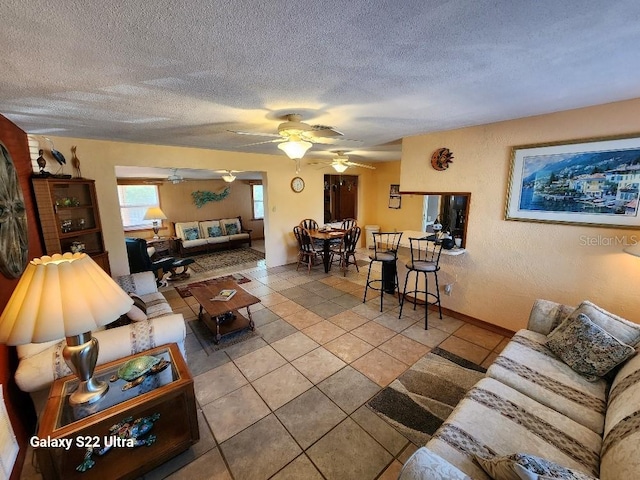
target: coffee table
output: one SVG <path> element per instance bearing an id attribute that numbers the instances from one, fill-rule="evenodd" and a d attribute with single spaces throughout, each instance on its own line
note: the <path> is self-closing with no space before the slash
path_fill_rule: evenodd
<path id="1" fill-rule="evenodd" d="M 214 342 L 218 343 L 223 335 L 248 328 L 254 330 L 255 326 L 251 316 L 250 306 L 259 303 L 260 299 L 250 294 L 243 289 L 233 280 L 226 280 L 213 285 L 193 286 L 189 290 L 200 306 L 198 318 L 216 335 Z M 223 289 L 235 289 L 236 293 L 232 298 L 226 301 L 211 300 Z M 243 308 L 247 309 L 248 319 L 237 311 Z M 229 316 L 233 317 L 230 321 Z"/>

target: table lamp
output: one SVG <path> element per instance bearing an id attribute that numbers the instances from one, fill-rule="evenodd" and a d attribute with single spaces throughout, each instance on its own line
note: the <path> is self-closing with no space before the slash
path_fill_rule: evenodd
<path id="1" fill-rule="evenodd" d="M 143 218 L 145 220 L 153 220 L 153 223 L 154 239 L 160 238 L 158 234 L 160 227 L 159 220 L 166 220 L 167 218 L 163 211 L 158 207 L 151 207 L 147 209 L 147 210 Z"/>
<path id="2" fill-rule="evenodd" d="M 86 253 L 66 253 L 34 259 L 28 264 L 0 318 L 0 342 L 10 346 L 51 341 L 66 337 L 66 345 L 63 350 L 63 358 L 79 380 L 77 389 L 71 395 L 69 401 L 73 405 L 94 403 L 106 393 L 109 384 L 94 379 L 93 374 L 98 356 L 98 341 L 91 336 L 91 331 L 112 322 L 130 310 L 133 300 Z"/>

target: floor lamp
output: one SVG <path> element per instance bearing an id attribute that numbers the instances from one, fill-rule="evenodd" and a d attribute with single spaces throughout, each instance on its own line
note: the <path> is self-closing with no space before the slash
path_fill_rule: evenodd
<path id="1" fill-rule="evenodd" d="M 63 357 L 80 382 L 77 388 L 68 399 L 73 405 L 94 403 L 107 392 L 108 384 L 94 379 L 93 374 L 98 356 L 98 341 L 91 336 L 91 331 L 112 322 L 130 310 L 133 300 L 116 283 L 112 278 L 85 253 L 66 253 L 34 259 L 28 264 L 0 318 L 0 343 L 11 345 L 46 342 L 66 338 L 66 345 L 63 350 Z"/>

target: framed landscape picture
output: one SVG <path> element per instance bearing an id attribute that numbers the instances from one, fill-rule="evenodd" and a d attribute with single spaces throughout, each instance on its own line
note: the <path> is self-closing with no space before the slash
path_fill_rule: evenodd
<path id="1" fill-rule="evenodd" d="M 640 175 L 640 137 L 634 137 L 570 143 L 522 146 L 513 148 L 505 218 L 511 220 L 632 228 L 640 227 L 639 207 Z"/>

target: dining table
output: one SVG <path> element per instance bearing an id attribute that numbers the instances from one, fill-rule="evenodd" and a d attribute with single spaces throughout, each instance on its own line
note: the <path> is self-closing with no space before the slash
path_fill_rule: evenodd
<path id="1" fill-rule="evenodd" d="M 323 244 L 323 264 L 325 273 L 329 273 L 330 263 L 330 248 L 331 240 L 338 239 L 342 239 L 347 231 L 343 229 L 332 228 L 330 229 L 314 229 L 308 230 L 310 237 L 315 240 L 322 240 Z"/>

